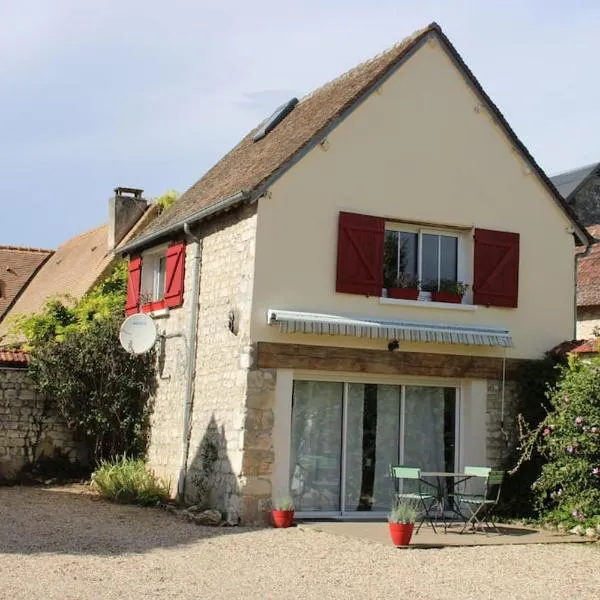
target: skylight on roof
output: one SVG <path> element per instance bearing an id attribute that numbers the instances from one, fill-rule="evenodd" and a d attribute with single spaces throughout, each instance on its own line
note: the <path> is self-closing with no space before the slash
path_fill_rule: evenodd
<path id="1" fill-rule="evenodd" d="M 279 124 L 294 108 L 298 103 L 298 99 L 295 97 L 278 107 L 274 112 L 258 129 L 253 137 L 253 141 L 256 142 L 263 138 Z"/>

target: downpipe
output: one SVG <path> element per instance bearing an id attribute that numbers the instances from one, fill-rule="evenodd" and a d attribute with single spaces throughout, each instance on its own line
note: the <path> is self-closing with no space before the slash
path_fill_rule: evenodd
<path id="1" fill-rule="evenodd" d="M 188 222 L 184 222 L 183 229 L 186 235 L 195 242 L 192 266 L 192 286 L 190 291 L 191 307 L 187 330 L 187 345 L 186 374 L 184 390 L 184 396 L 182 432 L 182 454 L 177 487 L 177 502 L 183 502 L 185 498 L 187 467 L 192 427 L 191 427 L 194 391 L 194 385 L 196 366 L 197 332 L 199 295 L 199 269 L 201 258 L 201 240 L 191 233 Z"/>

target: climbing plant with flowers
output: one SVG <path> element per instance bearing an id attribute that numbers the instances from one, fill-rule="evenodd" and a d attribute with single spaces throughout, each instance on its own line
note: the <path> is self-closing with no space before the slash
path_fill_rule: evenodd
<path id="1" fill-rule="evenodd" d="M 534 452 L 539 452 L 546 460 L 539 477 L 533 485 L 540 515 L 546 521 L 569 526 L 573 524 L 592 525 L 600 524 L 600 357 L 584 360 L 571 356 L 566 366 L 561 367 L 557 384 L 548 393 L 550 407 L 546 416 L 534 430 L 521 423 L 521 444 L 522 460 L 526 460 Z"/>

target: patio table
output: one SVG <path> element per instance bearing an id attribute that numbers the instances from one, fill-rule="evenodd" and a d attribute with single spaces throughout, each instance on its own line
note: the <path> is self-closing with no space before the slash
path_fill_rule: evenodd
<path id="1" fill-rule="evenodd" d="M 424 484 L 435 488 L 436 502 L 439 514 L 442 518 L 444 525 L 444 532 L 445 534 L 448 526 L 445 516 L 446 510 L 449 510 L 464 522 L 466 522 L 466 518 L 460 511 L 459 507 L 455 506 L 455 502 L 450 502 L 446 507 L 446 499 L 452 485 L 452 492 L 455 486 L 459 485 L 476 476 L 458 472 L 430 471 L 432 472 L 421 471 L 421 480 Z M 425 480 L 425 478 L 436 478 L 435 484 Z"/>

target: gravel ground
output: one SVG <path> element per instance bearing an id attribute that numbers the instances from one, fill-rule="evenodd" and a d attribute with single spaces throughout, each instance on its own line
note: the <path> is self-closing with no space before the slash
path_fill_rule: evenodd
<path id="1" fill-rule="evenodd" d="M 600 552 L 598 545 L 574 544 L 456 548 L 429 550 L 401 550 L 375 543 L 304 529 L 205 528 L 190 524 L 162 511 L 112 505 L 99 500 L 79 488 L 0 488 L 0 599 L 89 600 L 160 598 L 165 600 L 190 599 L 302 599 L 354 598 L 467 599 L 599 599 L 600 581 L 597 570 Z"/>

